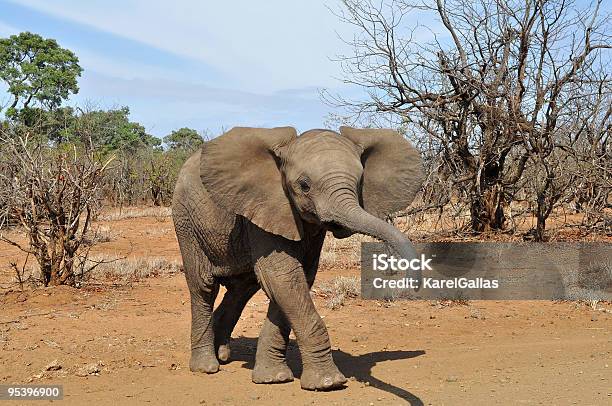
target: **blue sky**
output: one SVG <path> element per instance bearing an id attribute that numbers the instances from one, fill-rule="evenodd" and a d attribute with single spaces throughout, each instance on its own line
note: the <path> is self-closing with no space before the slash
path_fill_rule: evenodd
<path id="1" fill-rule="evenodd" d="M 301 130 L 323 126 L 326 115 L 332 110 L 319 99 L 319 88 L 348 92 L 357 91 L 344 88 L 339 79 L 340 67 L 329 58 L 347 50 L 337 34 L 350 35 L 349 28 L 341 25 L 326 7 L 326 2 L 334 7 L 335 2 L 274 0 L 258 1 L 234 0 L 230 2 L 174 0 L 170 2 L 135 0 L 123 0 L 112 7 L 108 1 L 36 0 L 0 0 L 0 38 L 24 31 L 30 31 L 54 39 L 77 54 L 84 71 L 79 81 L 80 91 L 68 104 L 88 104 L 102 108 L 130 106 L 132 119 L 143 123 L 151 134 L 162 137 L 174 129 L 185 126 L 200 130 L 210 129 L 213 133 L 235 125 L 266 126 L 292 125 Z"/>
<path id="2" fill-rule="evenodd" d="M 366 98 L 362 89 L 344 86 L 338 78 L 342 76 L 339 64 L 330 59 L 340 54 L 351 54 L 350 49 L 337 37 L 350 38 L 354 34 L 351 27 L 340 23 L 327 7 L 339 10 L 339 0 L 239 0 L 221 1 L 175 0 L 171 1 L 123 0 L 119 2 L 92 0 L 0 0 L 0 38 L 28 30 L 53 39 L 77 54 L 84 72 L 79 81 L 80 91 L 68 104 L 101 108 L 130 107 L 132 119 L 143 124 L 151 134 L 162 137 L 175 129 L 187 126 L 200 131 L 209 130 L 215 135 L 236 125 L 269 127 L 291 125 L 301 131 L 324 126 L 327 115 L 334 110 L 320 101 L 319 90 L 323 88 L 350 98 Z M 440 33 L 438 21 L 418 21 Z M 5 88 L 0 82 L 0 106 L 5 104 Z M 603 14 L 611 11 L 608 0 L 603 3 Z M 417 22 L 414 15 L 406 21 L 408 25 Z M 577 0 L 579 6 L 591 0 Z"/>

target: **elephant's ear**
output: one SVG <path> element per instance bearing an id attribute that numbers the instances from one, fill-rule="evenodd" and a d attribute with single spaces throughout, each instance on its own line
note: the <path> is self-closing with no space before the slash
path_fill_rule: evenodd
<path id="1" fill-rule="evenodd" d="M 424 179 L 420 154 L 407 140 L 396 131 L 387 129 L 357 129 L 342 126 L 340 130 L 341 135 L 346 137 L 363 149 L 361 160 L 364 167 L 361 198 L 364 209 L 377 217 L 382 218 L 404 209 L 411 203 L 421 186 Z"/>
<path id="2" fill-rule="evenodd" d="M 282 175 L 279 169 L 280 160 L 275 152 L 297 138 L 296 129 L 289 127 L 267 129 L 257 128 L 235 127 L 222 135 L 204 144 L 201 152 L 200 177 L 206 189 L 215 203 L 227 210 L 245 217 L 264 230 L 292 240 L 300 240 L 302 233 L 301 221 L 293 209 L 283 187 Z"/>

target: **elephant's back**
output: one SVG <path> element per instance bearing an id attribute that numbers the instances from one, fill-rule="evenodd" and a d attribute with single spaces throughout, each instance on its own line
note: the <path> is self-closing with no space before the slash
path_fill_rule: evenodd
<path id="1" fill-rule="evenodd" d="M 204 251 L 209 260 L 220 269 L 224 269 L 229 273 L 232 268 L 248 267 L 250 258 L 244 242 L 235 236 L 244 235 L 243 230 L 245 226 L 243 218 L 220 207 L 215 203 L 200 180 L 200 150 L 198 150 L 184 164 L 177 179 L 173 197 L 173 218 L 178 239 L 193 239 Z"/>

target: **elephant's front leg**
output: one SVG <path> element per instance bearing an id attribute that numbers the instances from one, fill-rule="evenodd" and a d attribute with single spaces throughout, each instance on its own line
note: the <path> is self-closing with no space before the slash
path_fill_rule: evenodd
<path id="1" fill-rule="evenodd" d="M 267 315 L 258 340 L 256 359 L 252 378 L 254 383 L 281 383 L 293 381 L 293 374 L 286 362 L 286 356 L 291 328 L 286 318 L 278 306 L 275 302 L 271 302 L 268 308 Z M 311 289 L 317 272 L 319 253 L 321 242 L 313 251 L 310 262 L 306 264 L 306 278 L 309 290 Z"/>
<path id="2" fill-rule="evenodd" d="M 329 338 L 325 325 L 315 309 L 314 304 L 309 293 L 309 287 L 301 264 L 294 254 L 289 250 L 285 251 L 271 250 L 262 254 L 256 263 L 255 269 L 264 290 L 274 305 L 278 307 L 289 323 L 295 334 L 303 361 L 303 370 L 301 380 L 302 389 L 321 390 L 336 388 L 344 384 L 346 379 L 335 365 L 332 358 Z"/>

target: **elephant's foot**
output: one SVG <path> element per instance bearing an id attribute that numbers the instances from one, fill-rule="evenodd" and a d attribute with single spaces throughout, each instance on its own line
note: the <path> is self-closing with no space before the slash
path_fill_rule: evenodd
<path id="1" fill-rule="evenodd" d="M 190 361 L 190 370 L 193 372 L 203 372 L 209 374 L 218 372 L 219 368 L 219 363 L 214 353 L 206 351 L 198 350 L 192 350 Z"/>
<path id="2" fill-rule="evenodd" d="M 214 327 L 214 340 L 216 355 L 218 360 L 222 363 L 226 363 L 229 361 L 231 352 L 230 349 L 231 331 L 228 333 L 222 322 L 215 318 Z"/>
<path id="3" fill-rule="evenodd" d="M 318 365 L 307 366 L 305 365 L 302 375 L 300 379 L 302 388 L 308 390 L 329 390 L 342 387 L 347 381 L 343 374 L 339 371 L 335 365 L 332 362 L 330 365 L 322 367 Z"/>
<path id="4" fill-rule="evenodd" d="M 229 361 L 231 352 L 229 343 L 224 343 L 226 344 L 220 344 L 217 349 L 217 356 L 218 360 L 224 363 L 225 363 Z"/>
<path id="5" fill-rule="evenodd" d="M 252 381 L 257 384 L 264 384 L 283 383 L 293 381 L 294 377 L 292 372 L 286 363 L 279 361 L 274 363 L 264 362 L 256 362 L 255 366 L 252 373 Z"/>

